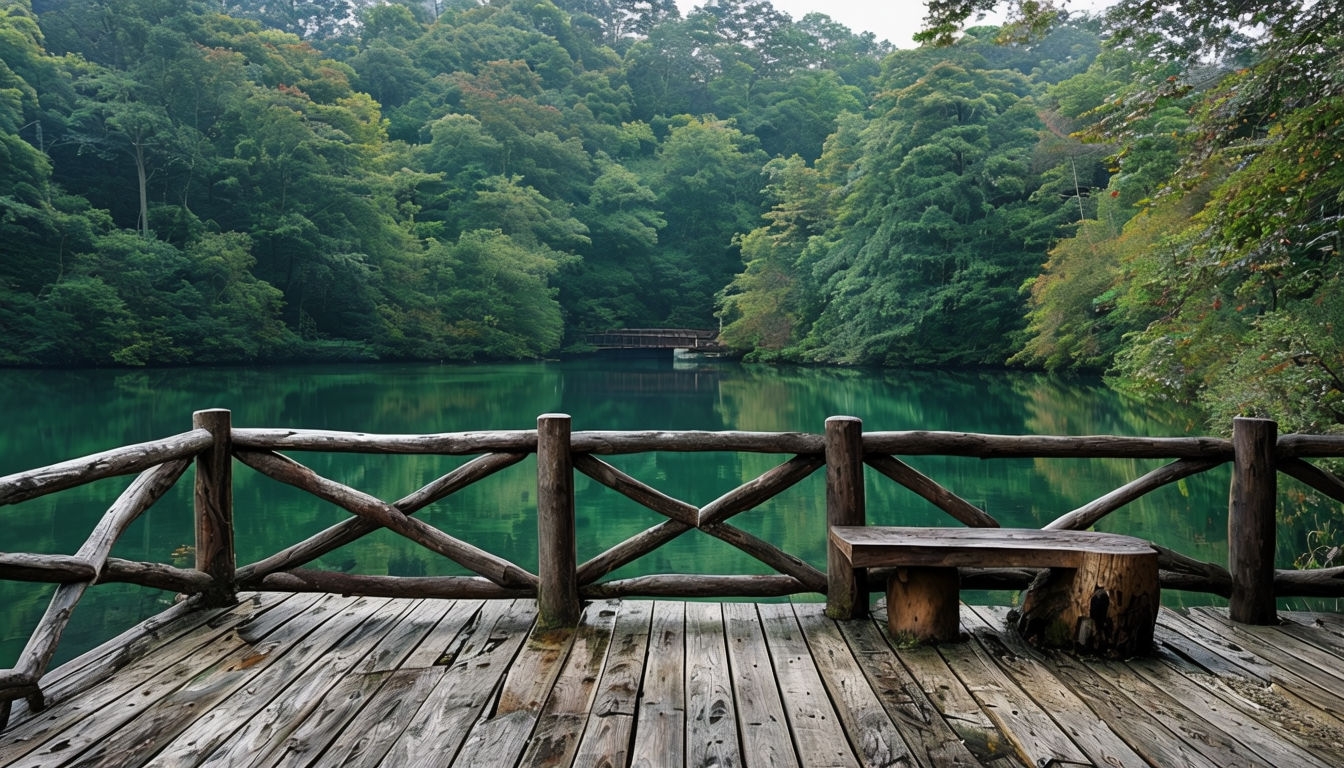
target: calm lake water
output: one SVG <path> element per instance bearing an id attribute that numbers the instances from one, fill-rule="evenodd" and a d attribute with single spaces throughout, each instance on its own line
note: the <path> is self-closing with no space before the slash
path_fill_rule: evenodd
<path id="1" fill-rule="evenodd" d="M 1181 414 L 1151 411 L 1122 400 L 1098 382 L 1019 373 L 783 368 L 647 357 L 592 357 L 558 362 L 485 365 L 381 365 L 109 371 L 0 371 L 0 401 L 7 423 L 0 437 L 0 475 L 188 430 L 194 409 L 230 408 L 235 426 L 314 428 L 385 433 L 419 433 L 534 428 L 538 414 L 571 413 L 575 430 L 732 430 L 821 432 L 828 415 L 857 415 L 868 431 L 922 429 L 1014 434 L 1170 436 L 1201 433 L 1197 425 Z M 908 462 L 1007 524 L 1038 527 L 1157 466 L 1145 461 L 991 460 L 915 457 Z M 528 460 L 419 513 L 438 527 L 531 569 L 535 567 L 535 462 Z M 1140 535 L 1204 560 L 1224 562 L 1228 473 L 1225 468 L 1172 485 L 1122 509 L 1098 527 Z M 347 513 L 235 465 L 236 542 L 240 565 L 259 559 L 345 518 Z M 130 478 L 119 478 L 0 510 L 5 552 L 74 553 Z M 701 506 L 788 457 L 732 454 L 659 454 L 616 457 L 611 462 L 667 493 Z M 824 568 L 824 472 L 819 472 L 762 508 L 735 518 L 735 523 Z M 390 501 L 405 495 L 467 460 L 459 457 L 409 456 L 375 457 L 297 453 L 292 457 L 328 476 Z M 57 664 L 169 605 L 171 595 L 122 585 L 100 585 L 86 595 L 64 637 Z M 125 559 L 188 563 L 180 549 L 193 542 L 190 472 L 172 493 L 138 520 L 112 553 Z M 576 479 L 580 561 L 661 519 L 581 475 Z M 391 534 L 379 534 L 321 561 L 325 567 L 375 574 L 428 575 L 464 573 L 458 566 Z M 765 573 L 765 567 L 712 538 L 692 531 L 615 575 L 668 572 Z M 0 581 L 0 668 L 12 666 L 51 596 L 50 586 Z M 870 470 L 867 491 L 870 522 L 890 524 L 956 524 L 922 500 Z M 1300 536 L 1280 535 L 1282 568 L 1300 549 Z M 1206 596 L 1166 592 L 1168 602 L 1208 602 Z"/>

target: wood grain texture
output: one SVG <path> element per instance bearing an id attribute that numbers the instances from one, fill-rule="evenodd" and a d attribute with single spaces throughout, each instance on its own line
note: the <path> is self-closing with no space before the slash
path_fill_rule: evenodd
<path id="1" fill-rule="evenodd" d="M 1292 623 L 1273 628 L 1230 623 L 1226 609 L 1162 610 L 1153 656 L 1117 662 L 1031 647 L 1005 628 L 1005 608 L 962 607 L 960 628 L 969 640 L 937 647 L 900 645 L 871 617 L 838 621 L 826 617 L 822 604 L 607 601 L 588 604 L 576 629 L 539 630 L 535 600 L 371 599 L 259 593 L 230 609 L 177 608 L 160 622 L 126 636 L 127 648 L 104 647 L 49 674 L 50 708 L 38 714 L 18 706 L 13 727 L 0 735 L 0 766 L 147 765 L 330 766 L 480 765 L 559 766 L 695 765 L 976 766 L 1019 768 L 1042 761 L 1059 765 L 1334 766 L 1343 764 L 1344 619 L 1332 614 L 1286 614 Z"/>
<path id="2" fill-rule="evenodd" d="M 544 627 L 572 627 L 578 622 L 581 608 L 578 592 L 573 464 L 570 449 L 571 419 L 565 414 L 544 414 L 538 418 L 537 481 L 537 519 L 538 565 L 537 598 L 540 621 Z"/>
<path id="3" fill-rule="evenodd" d="M 825 423 L 826 504 L 827 526 L 864 526 L 867 520 L 862 441 L 862 421 L 851 417 L 830 417 Z M 838 550 L 835 542 L 827 541 L 827 593 L 828 613 L 832 618 L 855 618 L 867 611 L 868 591 L 865 572 L 854 568 Z"/>
<path id="4" fill-rule="evenodd" d="M 1276 462 L 1277 424 L 1266 419 L 1235 418 L 1233 426 L 1234 464 L 1229 503 L 1228 526 L 1228 569 L 1233 579 L 1229 605 L 1232 617 L 1238 621 L 1256 624 L 1272 624 L 1277 619 L 1274 587 L 1277 523 L 1277 471 Z"/>
<path id="5" fill-rule="evenodd" d="M 856 567 L 901 566 L 951 567 L 960 566 L 1011 567 L 1059 567 L 1078 568 L 1087 553 L 1130 555 L 1152 554 L 1154 550 L 1148 542 L 1124 535 L 1087 531 L 1062 531 L 1019 528 L 960 528 L 881 526 L 832 527 L 830 538 Z"/>
<path id="6" fill-rule="evenodd" d="M 730 768 L 744 764 L 739 741 L 731 675 L 727 653 L 721 605 L 713 603 L 687 603 L 686 608 L 687 662 L 685 682 L 687 708 L 686 741 L 687 764 L 694 766 L 718 766 Z"/>
<path id="7" fill-rule="evenodd" d="M 735 706 L 739 716 L 743 753 L 749 761 L 771 766 L 799 766 L 800 762 L 791 738 L 786 713 L 759 617 L 754 604 L 728 603 L 722 606 L 729 659 L 732 672 Z"/>
<path id="8" fill-rule="evenodd" d="M 685 669 L 685 639 L 684 604 L 672 602 L 657 602 L 654 606 L 648 649 L 648 660 L 645 667 L 637 716 L 635 737 L 631 751 L 631 765 L 648 768 L 665 765 L 681 765 L 684 760 L 684 741 L 686 710 L 684 681 Z"/>
<path id="9" fill-rule="evenodd" d="M 574 764 L 596 768 L 616 768 L 629 764 L 636 712 L 640 701 L 641 674 L 645 665 L 654 603 L 646 601 L 621 601 L 606 661 L 596 687 L 594 700 L 590 709 Z"/>

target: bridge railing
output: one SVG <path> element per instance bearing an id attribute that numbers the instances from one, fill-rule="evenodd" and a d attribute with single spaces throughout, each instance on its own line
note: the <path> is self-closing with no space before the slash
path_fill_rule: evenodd
<path id="1" fill-rule="evenodd" d="M 587 334 L 584 339 L 589 345 L 601 349 L 670 349 L 719 350 L 718 332 L 714 330 L 700 329 L 636 328 L 630 329 L 611 330 L 599 333 Z"/>
<path id="2" fill-rule="evenodd" d="M 809 593 L 827 595 L 832 615 L 845 616 L 866 605 L 867 589 L 830 553 L 825 570 L 733 523 L 740 514 L 763 511 L 764 503 L 825 467 L 826 520 L 816 520 L 816 536 L 825 541 L 828 526 L 866 523 L 864 485 L 867 466 L 925 499 L 960 525 L 997 527 L 997 519 L 903 462 L 901 456 L 938 455 L 995 459 L 1158 458 L 1170 462 L 1056 519 L 1046 528 L 1083 529 L 1154 489 L 1229 462 L 1233 463 L 1227 567 L 1159 548 L 1162 586 L 1227 595 L 1235 619 L 1262 624 L 1273 620 L 1276 596 L 1344 596 L 1344 568 L 1298 571 L 1274 569 L 1277 472 L 1287 473 L 1336 500 L 1344 501 L 1344 481 L 1305 459 L 1344 456 L 1344 437 L 1277 435 L 1273 421 L 1237 419 L 1232 439 L 1192 438 L 1013 436 L 921 431 L 864 433 L 856 417 L 831 417 L 822 433 L 572 431 L 566 414 L 542 414 L 533 430 L 404 435 L 379 435 L 315 430 L 233 428 L 227 410 L 196 412 L 191 431 L 161 440 L 128 446 L 0 478 L 0 505 L 14 504 L 105 478 L 138 473 L 75 555 L 0 553 L 0 579 L 56 583 L 59 587 L 13 669 L 0 670 L 0 728 L 13 702 L 24 698 L 33 710 L 44 706 L 41 680 L 80 597 L 95 583 L 122 581 L 193 596 L 193 605 L 230 605 L 239 590 L 314 591 L 385 596 L 463 598 L 537 597 L 540 622 L 553 625 L 573 624 L 583 599 L 620 596 L 753 597 Z M 416 518 L 416 512 L 531 456 L 537 459 L 537 572 Z M 234 461 L 334 504 L 352 515 L 305 540 L 236 568 L 232 498 Z M 653 452 L 775 453 L 781 463 L 703 506 L 676 499 L 606 462 L 604 456 Z M 313 451 L 368 454 L 426 454 L 472 456 L 466 463 L 391 503 L 319 474 L 288 455 Z M 121 560 L 108 555 L 118 537 L 195 463 L 195 568 Z M 472 576 L 405 577 L 355 574 L 305 567 L 324 555 L 384 527 L 464 567 Z M 583 562 L 577 562 L 574 481 L 576 471 L 629 498 L 664 519 Z M 611 573 L 693 530 L 726 542 L 767 566 L 772 574 L 663 574 L 607 580 Z M 1022 587 L 1032 573 L 965 569 L 970 587 Z"/>

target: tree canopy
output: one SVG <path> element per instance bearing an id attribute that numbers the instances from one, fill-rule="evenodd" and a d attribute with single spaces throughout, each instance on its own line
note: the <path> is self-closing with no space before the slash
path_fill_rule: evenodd
<path id="1" fill-rule="evenodd" d="M 1065 1 L 929 0 L 923 47 L 899 49 L 815 13 L 795 20 L 764 0 L 711 0 L 683 15 L 671 0 L 320 0 L 298 3 L 143 0 L 0 1 L 0 364 L 133 365 L 284 360 L 529 358 L 582 347 L 584 333 L 626 326 L 721 327 L 723 341 L 752 359 L 860 365 L 1024 365 L 1103 372 L 1135 395 L 1200 403 L 1210 415 L 1271 414 L 1292 429 L 1336 430 L 1344 419 L 1344 344 L 1341 335 L 1341 24 L 1331 5 L 1300 0 L 1249 5 L 1218 0 L 1119 3 L 1104 20 L 1074 13 Z M 975 26 L 979 11 L 1007 8 L 1008 26 Z"/>

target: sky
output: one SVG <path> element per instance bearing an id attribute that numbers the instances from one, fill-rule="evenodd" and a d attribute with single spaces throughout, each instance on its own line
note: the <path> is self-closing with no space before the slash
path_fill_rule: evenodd
<path id="1" fill-rule="evenodd" d="M 926 10 L 924 0 L 771 0 L 772 6 L 797 20 L 812 12 L 821 12 L 856 32 L 872 31 L 879 39 L 886 39 L 899 48 L 910 48 L 915 46 L 911 38 L 920 29 Z M 1069 10 L 1083 11 L 1112 5 L 1116 0 L 1073 0 L 1067 6 Z M 704 4 L 705 0 L 675 0 L 683 16 L 689 11 Z M 1001 23 L 1002 15 L 988 18 L 984 23 Z"/>
<path id="2" fill-rule="evenodd" d="M 880 39 L 886 39 L 897 47 L 906 48 L 915 47 L 911 37 L 920 29 L 926 10 L 923 0 L 771 0 L 773 6 L 797 20 L 812 12 L 821 12 L 856 32 L 871 31 Z M 699 5 L 703 3 L 678 0 L 679 7 L 685 10 L 687 5 Z"/>

